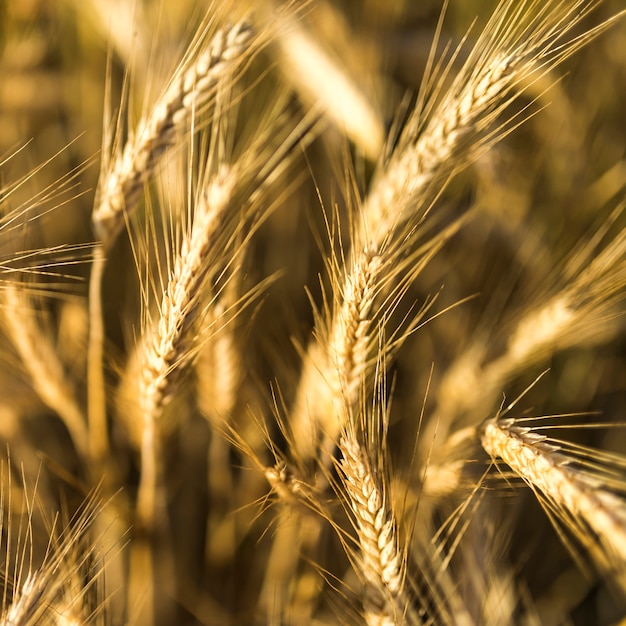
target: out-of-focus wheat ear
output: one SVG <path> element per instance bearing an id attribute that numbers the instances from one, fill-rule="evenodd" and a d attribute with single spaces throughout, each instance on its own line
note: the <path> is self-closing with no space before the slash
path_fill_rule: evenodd
<path id="1" fill-rule="evenodd" d="M 195 366 L 196 380 L 196 396 L 199 410 L 213 428 L 209 446 L 207 462 L 208 468 L 208 486 L 212 507 L 207 520 L 207 526 L 215 521 L 214 512 L 222 518 L 224 503 L 233 500 L 235 487 L 232 470 L 230 464 L 231 444 L 220 432 L 231 420 L 237 401 L 237 396 L 243 376 L 240 350 L 236 342 L 234 322 L 228 323 L 227 303 L 220 300 L 207 314 L 207 325 L 215 327 L 215 331 L 201 346 Z M 230 291 L 230 282 L 223 297 Z"/>
<path id="2" fill-rule="evenodd" d="M 472 451 L 476 444 L 476 430 L 473 426 L 456 431 L 440 445 L 436 447 L 436 457 L 429 458 L 422 477 L 421 492 L 425 497 L 437 500 L 445 496 L 466 491 L 468 486 L 463 477 L 465 468 L 471 461 Z"/>
<path id="3" fill-rule="evenodd" d="M 453 423 L 460 429 L 479 423 L 486 411 L 493 411 L 499 401 L 502 391 L 510 380 L 528 368 L 539 365 L 552 355 L 574 347 L 585 347 L 604 344 L 620 330 L 619 320 L 626 282 L 626 231 L 621 230 L 600 249 L 601 242 L 624 211 L 620 205 L 588 243 L 577 248 L 568 260 L 560 278 L 561 286 L 551 291 L 538 290 L 538 296 L 526 304 L 518 314 L 503 354 L 490 360 L 486 359 L 487 349 L 487 335 L 478 334 L 478 339 L 466 349 L 447 371 L 441 384 L 436 412 L 439 418 L 437 425 L 440 434 L 445 434 Z"/>
<path id="4" fill-rule="evenodd" d="M 102 314 L 102 280 L 106 261 L 105 256 L 140 200 L 145 184 L 153 174 L 162 154 L 184 135 L 194 115 L 204 107 L 214 94 L 221 81 L 231 80 L 234 69 L 247 58 L 246 53 L 251 51 L 252 30 L 247 19 L 221 29 L 205 44 L 207 33 L 190 49 L 193 53 L 184 60 L 150 113 L 142 119 L 118 154 L 107 160 L 102 170 L 92 216 L 94 231 L 100 244 L 94 253 L 89 294 L 90 314 L 90 330 L 88 368 L 88 407 L 90 442 L 94 458 L 102 460 L 108 447 L 103 353 L 104 332 Z"/>
<path id="5" fill-rule="evenodd" d="M 146 12 L 144 7 L 137 3 L 127 3 L 116 0 L 89 0 L 85 1 L 71 0 L 77 12 L 85 18 L 96 34 L 101 36 L 113 49 L 123 63 L 129 64 L 132 59 L 137 59 L 138 64 L 147 59 L 150 43 L 147 39 L 149 21 L 146 18 Z"/>
<path id="6" fill-rule="evenodd" d="M 568 618 L 580 603 L 592 590 L 597 583 L 597 577 L 590 571 L 587 576 L 582 577 L 578 568 L 573 566 L 561 571 L 546 589 L 542 591 L 532 606 L 528 607 L 526 611 L 517 622 L 524 626 L 541 626 L 548 624 L 566 623 Z"/>
<path id="7" fill-rule="evenodd" d="M 577 537 L 600 567 L 611 575 L 612 580 L 626 593 L 626 500 L 605 488 L 601 476 L 576 465 L 576 458 L 566 454 L 561 447 L 548 442 L 546 438 L 527 427 L 517 425 L 516 419 L 490 420 L 485 424 L 481 439 L 483 448 L 494 460 L 501 459 L 532 488 L 539 498 L 545 500 L 556 516 L 573 528 Z"/>
<path id="8" fill-rule="evenodd" d="M 448 90 L 442 96 L 443 82 L 450 69 L 448 64 L 441 77 L 430 77 L 426 80 L 415 111 L 407 123 L 391 156 L 374 178 L 361 215 L 360 240 L 374 247 L 392 230 L 412 218 L 416 198 L 426 204 L 439 194 L 449 179 L 474 159 L 479 153 L 520 123 L 519 115 L 503 122 L 497 118 L 525 87 L 551 70 L 618 19 L 619 14 L 581 34 L 576 30 L 582 20 L 598 3 L 593 0 L 578 0 L 567 4 L 557 0 L 540 3 L 535 0 L 523 0 L 517 3 L 501 2 L 471 50 L 461 70 L 457 73 Z"/>
<path id="9" fill-rule="evenodd" d="M 102 503 L 97 489 L 87 496 L 74 515 L 63 526 L 59 521 L 61 515 L 56 515 L 52 521 L 46 518 L 37 491 L 37 482 L 30 493 L 24 485 L 21 519 L 17 529 L 10 519 L 17 512 L 12 510 L 12 479 L 10 468 L 6 477 L 3 471 L 0 501 L 2 505 L 2 549 L 6 556 L 3 566 L 4 586 L 0 624 L 4 626 L 34 626 L 38 624 L 75 624 L 100 623 L 97 618 L 107 611 L 103 577 L 105 561 L 122 547 L 111 542 L 107 530 L 96 529 L 96 520 L 108 503 Z M 45 525 L 49 531 L 45 538 L 36 534 Z M 12 554 L 11 544 L 17 546 Z"/>
<path id="10" fill-rule="evenodd" d="M 235 553 L 237 540 L 235 524 L 227 518 L 229 512 L 237 507 L 237 485 L 231 464 L 232 441 L 222 433 L 231 427 L 240 400 L 241 388 L 244 378 L 244 359 L 241 350 L 242 342 L 237 336 L 238 325 L 235 319 L 238 312 L 239 293 L 242 288 L 240 283 L 241 267 L 238 263 L 234 270 L 234 275 L 217 299 L 208 295 L 205 326 L 213 330 L 201 343 L 195 365 L 195 392 L 198 409 L 212 427 L 207 456 L 207 483 L 211 507 L 206 519 L 207 555 L 216 548 L 220 555 Z M 219 540 L 215 540 L 219 532 Z"/>
<path id="11" fill-rule="evenodd" d="M 320 40 L 306 27 L 302 25 L 302 16 L 285 12 L 277 21 L 275 9 L 269 3 L 268 22 L 259 27 L 272 29 L 275 33 L 275 44 L 278 49 L 278 63 L 293 87 L 309 105 L 321 111 L 339 127 L 371 161 L 378 160 L 382 150 L 385 134 L 381 113 L 372 106 L 372 98 L 354 81 L 355 72 L 350 73 L 337 56 L 328 51 Z M 362 66 L 360 75 L 362 83 L 368 69 Z M 342 50 L 349 50 L 351 45 L 347 44 Z"/>
<path id="12" fill-rule="evenodd" d="M 66 426 L 77 452 L 84 460 L 88 460 L 88 437 L 85 417 L 77 402 L 75 392 L 51 341 L 49 334 L 45 332 L 39 323 L 33 302 L 26 291 L 27 286 L 11 281 L 3 284 L 0 290 L 0 311 L 7 336 L 19 354 L 23 366 L 29 377 L 30 383 L 44 403 L 56 413 Z"/>

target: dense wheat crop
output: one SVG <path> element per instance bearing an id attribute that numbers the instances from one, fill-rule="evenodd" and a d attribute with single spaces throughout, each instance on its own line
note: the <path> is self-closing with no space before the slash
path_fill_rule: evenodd
<path id="1" fill-rule="evenodd" d="M 620 0 L 323 1 L 0 0 L 0 438 L 2 442 L 0 525 L 0 625 L 442 624 L 603 625 L 626 623 L 626 18 Z"/>

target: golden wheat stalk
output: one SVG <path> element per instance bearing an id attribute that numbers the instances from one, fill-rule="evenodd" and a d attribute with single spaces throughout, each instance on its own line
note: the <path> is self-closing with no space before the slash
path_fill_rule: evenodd
<path id="1" fill-rule="evenodd" d="M 558 446 L 547 442 L 545 437 L 534 432 L 529 428 L 517 425 L 514 419 L 491 420 L 485 425 L 481 438 L 482 447 L 494 459 L 502 459 L 541 497 L 546 499 L 565 519 L 582 528 L 580 536 L 585 538 L 587 527 L 598 539 L 597 547 L 590 549 L 591 556 L 597 559 L 603 567 L 609 566 L 615 576 L 615 581 L 622 585 L 626 580 L 626 501 L 603 487 L 603 481 L 585 469 L 575 467 L 575 459 L 566 454 Z"/>
<path id="2" fill-rule="evenodd" d="M 93 459 L 102 460 L 107 449 L 106 401 L 104 395 L 103 349 L 104 337 L 101 296 L 102 282 L 105 265 L 105 253 L 112 245 L 139 201 L 144 185 L 153 174 L 161 155 L 179 139 L 183 131 L 188 128 L 194 116 L 210 99 L 222 80 L 229 80 L 238 63 L 243 61 L 252 38 L 252 31 L 248 21 L 242 20 L 231 26 L 220 29 L 206 45 L 198 50 L 182 63 L 150 114 L 142 120 L 111 163 L 103 163 L 97 195 L 92 214 L 93 229 L 101 245 L 95 249 L 90 285 L 90 328 L 88 370 L 88 406 L 90 441 Z"/>

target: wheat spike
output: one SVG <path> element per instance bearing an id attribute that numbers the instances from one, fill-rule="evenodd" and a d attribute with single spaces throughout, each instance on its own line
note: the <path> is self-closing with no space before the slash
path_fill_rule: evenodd
<path id="1" fill-rule="evenodd" d="M 4 326 L 7 328 L 9 338 L 20 355 L 24 367 L 28 373 L 31 383 L 43 402 L 58 414 L 68 430 L 78 453 L 86 459 L 88 452 L 87 444 L 88 438 L 85 417 L 77 402 L 75 392 L 63 369 L 54 347 L 36 319 L 32 304 L 24 288 L 13 282 L 6 282 L 0 292 L 0 299 Z"/>
<path id="2" fill-rule="evenodd" d="M 393 514 L 382 483 L 360 445 L 353 439 L 343 436 L 340 440 L 339 446 L 342 454 L 340 465 L 343 475 L 343 481 L 356 522 L 362 561 L 362 571 L 366 584 L 364 603 L 367 623 L 373 626 L 406 623 L 417 623 L 405 590 L 405 573 L 404 556 L 399 547 L 397 532 L 397 523 Z"/>
<path id="3" fill-rule="evenodd" d="M 595 4 L 592 0 L 578 0 L 569 6 L 559 0 L 541 3 L 536 0 L 524 0 L 516 3 L 504 1 L 500 3 L 476 42 L 465 63 L 444 95 L 438 99 L 441 85 L 436 85 L 430 101 L 423 102 L 408 122 L 396 148 L 386 164 L 375 177 L 361 212 L 359 241 L 376 249 L 391 231 L 409 220 L 416 224 L 420 216 L 414 207 L 427 205 L 442 189 L 450 178 L 477 156 L 481 150 L 491 145 L 505 134 L 507 126 L 516 120 L 497 124 L 498 116 L 515 97 L 515 90 L 523 88 L 551 70 L 614 21 L 610 20 L 580 37 L 570 33 Z M 489 130 L 495 122 L 497 128 Z"/>
<path id="4" fill-rule="evenodd" d="M 379 158 L 384 142 L 384 130 L 380 114 L 372 106 L 371 99 L 362 91 L 338 60 L 325 49 L 322 43 L 292 16 L 287 16 L 280 24 L 271 26 L 277 31 L 276 39 L 280 50 L 279 59 L 281 66 L 295 88 L 302 93 L 304 98 L 318 108 L 342 130 L 364 153 L 370 159 L 374 161 Z M 270 19 L 275 20 L 275 15 L 273 11 Z"/>
<path id="5" fill-rule="evenodd" d="M 524 427 L 516 426 L 514 419 L 502 419 L 486 423 L 481 439 L 483 447 L 492 458 L 500 458 L 541 495 L 545 497 L 575 522 L 584 524 L 598 537 L 606 558 L 618 572 L 618 579 L 623 584 L 626 568 L 626 504 L 624 500 L 602 488 L 601 483 L 590 474 L 570 466 L 572 460 L 556 446 L 546 442 L 546 438 Z M 592 549 L 591 556 L 597 556 Z"/>
<path id="6" fill-rule="evenodd" d="M 371 340 L 369 332 L 374 314 L 373 308 L 383 266 L 381 256 L 365 253 L 356 259 L 351 271 L 347 276 L 339 308 L 333 318 L 327 344 L 313 343 L 307 356 L 291 423 L 295 441 L 303 458 L 312 458 L 319 432 L 324 433 L 332 443 L 342 426 L 335 416 L 341 415 L 343 405 L 356 406 L 359 400 L 360 385 L 370 358 Z"/>
<path id="7" fill-rule="evenodd" d="M 206 48 L 191 62 L 182 65 L 149 115 L 140 122 L 136 130 L 125 144 L 122 152 L 113 161 L 101 178 L 98 198 L 93 211 L 92 219 L 96 235 L 105 247 L 110 247 L 124 225 L 125 216 L 131 213 L 137 205 L 145 183 L 152 174 L 159 158 L 165 150 L 175 143 L 180 132 L 186 128 L 192 117 L 214 93 L 220 80 L 229 79 L 236 64 L 242 60 L 251 42 L 252 30 L 248 21 L 244 20 L 231 26 L 220 29 L 214 36 Z"/>
<path id="8" fill-rule="evenodd" d="M 137 360 L 141 365 L 138 384 L 138 401 L 142 424 L 142 475 L 138 501 L 138 516 L 150 527 L 154 508 L 160 434 L 165 426 L 162 422 L 165 409 L 170 399 L 181 369 L 188 363 L 193 354 L 190 348 L 188 333 L 195 318 L 195 309 L 200 293 L 200 288 L 212 270 L 216 269 L 209 256 L 228 208 L 235 179 L 232 171 L 227 168 L 210 181 L 198 200 L 190 233 L 182 242 L 180 253 L 175 259 L 170 277 L 159 307 L 159 317 L 154 326 L 148 329 L 137 349 Z"/>

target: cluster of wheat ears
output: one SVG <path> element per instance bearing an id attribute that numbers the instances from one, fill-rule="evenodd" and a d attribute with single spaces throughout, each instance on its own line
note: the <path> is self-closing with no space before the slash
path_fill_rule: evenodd
<path id="1" fill-rule="evenodd" d="M 626 408 L 624 297 L 626 290 L 626 15 L 621 2 L 594 0 L 504 0 L 493 2 L 256 2 L 30 0 L 0 3 L 1 266 L 0 435 L 5 444 L 0 502 L 0 625 L 333 624 L 619 624 L 626 614 Z"/>

